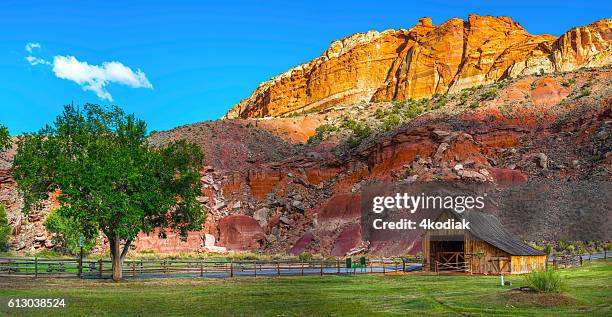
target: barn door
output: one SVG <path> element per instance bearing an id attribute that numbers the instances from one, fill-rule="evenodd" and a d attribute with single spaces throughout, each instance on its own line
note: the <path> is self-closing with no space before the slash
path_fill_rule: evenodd
<path id="1" fill-rule="evenodd" d="M 490 273 L 495 274 L 503 272 L 506 270 L 510 271 L 509 270 L 510 260 L 506 257 L 493 257 L 495 258 L 491 258 L 490 262 L 491 266 Z"/>

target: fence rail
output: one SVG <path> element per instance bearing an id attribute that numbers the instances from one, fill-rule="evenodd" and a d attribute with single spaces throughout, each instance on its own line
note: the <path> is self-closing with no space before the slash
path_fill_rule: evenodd
<path id="1" fill-rule="evenodd" d="M 579 255 L 564 255 L 547 258 L 547 266 L 555 268 L 565 268 L 578 266 L 582 266 L 584 261 L 590 261 L 596 259 L 607 259 L 607 251 L 595 253 L 590 253 Z"/>
<path id="2" fill-rule="evenodd" d="M 341 260 L 283 261 L 262 261 L 258 260 L 244 261 L 194 260 L 162 260 L 158 259 L 136 260 L 125 260 L 123 267 L 123 277 L 206 277 L 217 278 L 247 276 L 295 276 L 347 274 L 400 272 L 412 271 L 420 269 L 421 258 L 378 258 L 376 259 L 365 259 L 364 263 Z M 35 277 L 70 277 L 93 278 L 110 278 L 112 274 L 112 262 L 108 260 L 90 260 L 84 259 L 81 267 L 79 258 L 46 259 L 42 258 L 0 258 L 0 277 L 12 276 Z"/>
<path id="3" fill-rule="evenodd" d="M 295 260 L 273 261 L 250 260 L 232 261 L 210 260 L 205 259 L 195 260 L 167 260 L 159 259 L 125 260 L 123 267 L 123 276 L 135 278 L 146 277 L 200 277 L 219 278 L 249 276 L 300 276 L 381 273 L 420 271 L 424 260 L 420 257 L 390 257 L 388 258 L 367 258 L 364 263 L 360 261 L 330 260 L 319 260 L 303 261 Z M 84 259 L 81 267 L 79 258 L 34 258 L 0 257 L 0 277 L 14 276 L 33 277 L 55 277 L 108 278 L 112 277 L 112 262 L 108 260 L 96 260 Z M 563 268 L 582 265 L 583 261 L 607 258 L 607 252 L 579 255 L 565 255 L 548 258 L 548 267 Z M 436 263 L 436 272 L 446 271 L 469 272 L 465 262 L 451 264 Z"/>

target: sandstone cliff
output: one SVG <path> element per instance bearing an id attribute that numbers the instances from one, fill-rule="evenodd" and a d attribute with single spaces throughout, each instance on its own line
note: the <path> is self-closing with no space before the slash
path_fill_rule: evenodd
<path id="1" fill-rule="evenodd" d="M 431 19 L 423 18 L 411 29 L 390 30 L 359 33 L 334 42 L 320 57 L 291 69 L 263 83 L 248 97 L 235 106 L 227 113 L 226 118 L 255 118 L 281 115 L 359 101 L 383 101 L 415 99 L 432 96 L 437 93 L 450 93 L 482 84 L 488 84 L 505 78 L 544 72 L 569 71 L 584 67 L 597 67 L 612 64 L 612 19 L 597 21 L 587 26 L 575 28 L 558 37 L 550 35 L 531 35 L 518 23 L 507 17 L 498 17 L 470 15 L 467 21 L 457 18 L 451 19 L 438 26 L 433 25 Z"/>

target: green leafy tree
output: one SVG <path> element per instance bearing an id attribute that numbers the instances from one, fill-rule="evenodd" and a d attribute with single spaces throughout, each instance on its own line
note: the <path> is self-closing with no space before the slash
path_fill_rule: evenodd
<path id="1" fill-rule="evenodd" d="M 73 222 L 86 239 L 90 239 L 102 232 L 109 241 L 114 280 L 121 280 L 123 261 L 134 238 L 141 232 L 151 232 L 160 227 L 160 236 L 165 237 L 165 229 L 178 231 L 184 239 L 188 231 L 201 228 L 204 217 L 201 205 L 196 199 L 201 189 L 199 170 L 203 160 L 203 155 L 197 146 L 181 140 L 162 147 L 153 147 L 147 142 L 145 122 L 125 113 L 119 107 L 105 108 L 95 105 L 88 104 L 81 108 L 67 105 L 53 124 L 42 129 L 39 133 L 25 135 L 18 141 L 18 149 L 14 159 L 14 178 L 24 198 L 24 213 L 41 204 L 51 192 L 60 191 L 58 215 Z"/>
<path id="2" fill-rule="evenodd" d="M 8 247 L 10 239 L 10 235 L 12 230 L 11 226 L 9 225 L 6 213 L 4 206 L 0 204 L 0 251 L 4 251 L 8 250 Z"/>
<path id="3" fill-rule="evenodd" d="M 56 242 L 60 242 L 65 249 L 67 251 L 72 254 L 78 254 L 80 251 L 81 226 L 73 220 L 68 218 L 62 217 L 57 210 L 53 210 L 47 217 L 44 223 L 45 226 L 48 231 L 56 234 Z M 83 253 L 89 252 L 96 245 L 96 236 L 91 236 L 84 240 L 83 247 Z"/>
<path id="4" fill-rule="evenodd" d="M 11 141 L 9 132 L 7 128 L 1 124 L 0 125 L 0 151 L 4 151 L 9 149 L 10 148 L 12 143 Z"/>

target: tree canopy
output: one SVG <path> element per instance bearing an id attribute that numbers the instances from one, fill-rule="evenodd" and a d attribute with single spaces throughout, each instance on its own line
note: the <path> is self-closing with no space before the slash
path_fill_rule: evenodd
<path id="1" fill-rule="evenodd" d="M 59 204 L 58 215 L 80 226 L 79 230 L 87 240 L 103 232 L 109 241 L 113 263 L 113 279 L 120 279 L 122 263 L 131 243 L 139 232 L 152 232 L 158 227 L 163 238 L 166 229 L 176 230 L 185 238 L 189 230 L 200 229 L 205 216 L 201 205 L 195 198 L 201 194 L 200 171 L 203 155 L 198 147 L 183 140 L 173 142 L 161 147 L 153 147 L 148 143 L 145 122 L 125 113 L 118 107 L 106 108 L 96 105 L 88 104 L 83 107 L 65 106 L 63 113 L 57 117 L 54 123 L 43 128 L 38 133 L 25 135 L 18 142 L 18 149 L 14 159 L 14 178 L 24 197 L 24 213 L 38 206 L 53 192 L 57 192 Z M 124 248 L 120 250 L 120 242 L 124 240 Z"/>
<path id="2" fill-rule="evenodd" d="M 1 124 L 0 125 L 0 151 L 4 151 L 10 148 L 11 144 L 12 144 L 8 128 L 7 128 Z"/>
<path id="3" fill-rule="evenodd" d="M 12 228 L 8 222 L 6 211 L 3 205 L 1 203 L 0 206 L 0 251 L 4 251 L 8 250 Z"/>

